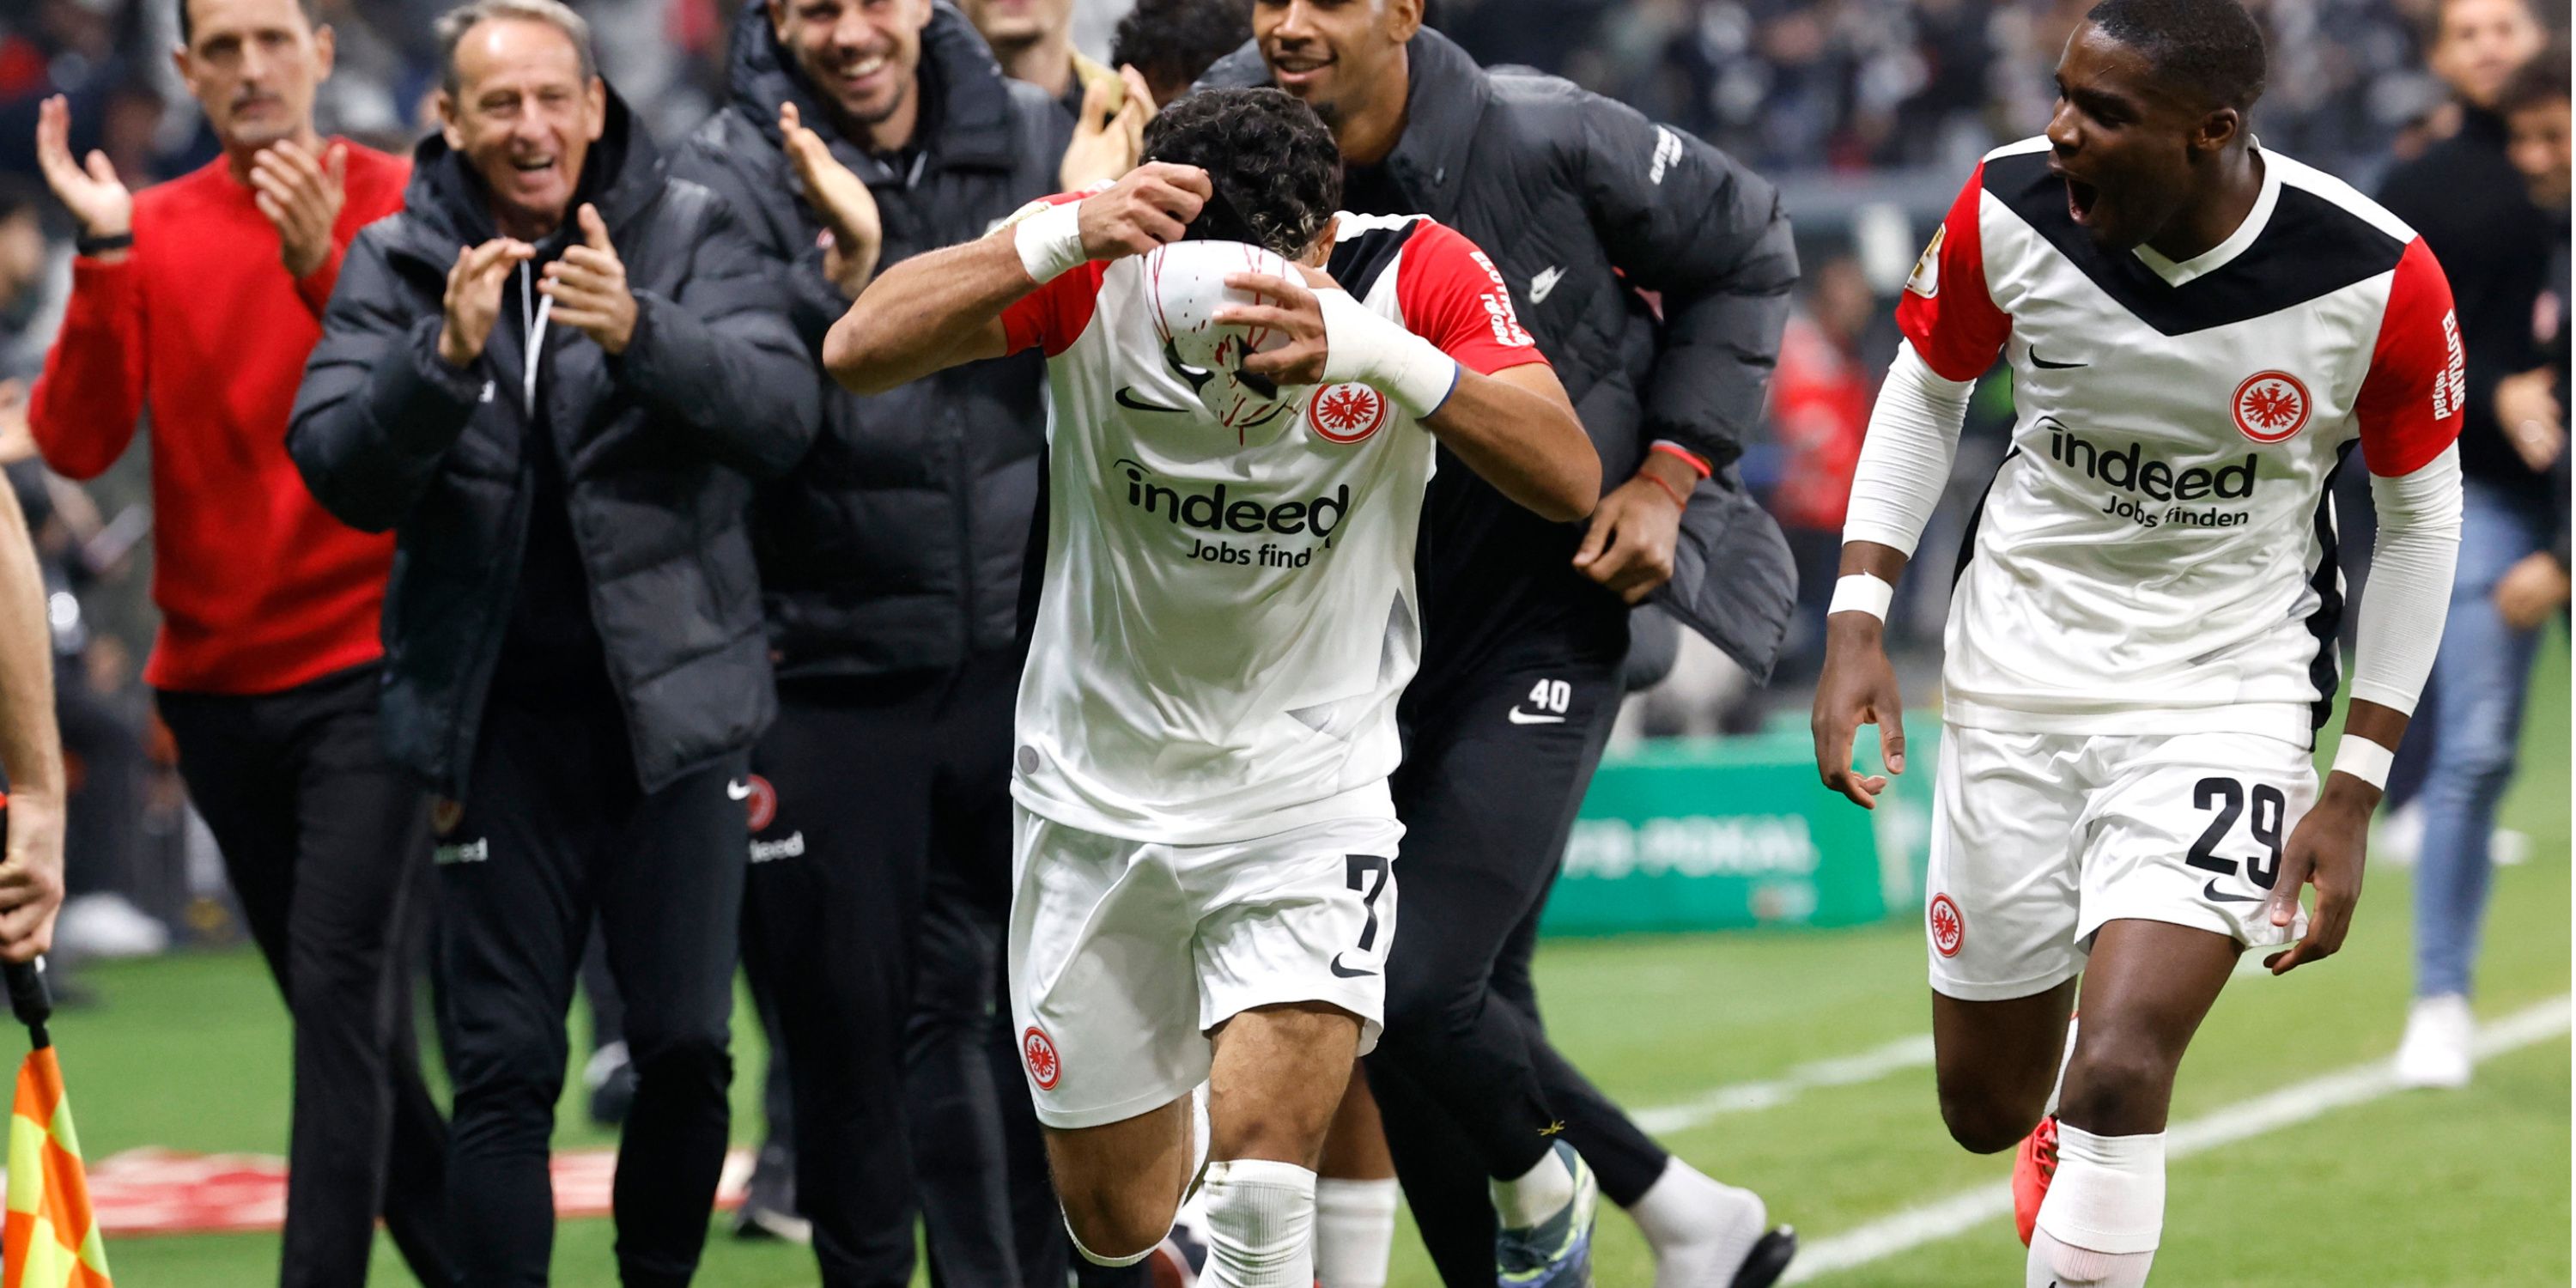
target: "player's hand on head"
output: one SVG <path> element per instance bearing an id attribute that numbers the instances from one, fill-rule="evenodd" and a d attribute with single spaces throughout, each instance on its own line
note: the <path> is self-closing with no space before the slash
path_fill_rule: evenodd
<path id="1" fill-rule="evenodd" d="M 1810 725 L 1822 784 L 1865 808 L 1871 808 L 1890 780 L 1883 775 L 1862 775 L 1852 767 L 1857 728 L 1865 724 L 1878 726 L 1882 762 L 1893 775 L 1904 772 L 1905 740 L 1902 723 L 1902 701 L 1895 672 L 1883 646 L 1882 623 L 1866 614 L 1849 612 L 1829 615 L 1827 659 L 1819 683 Z"/>
<path id="2" fill-rule="evenodd" d="M 2366 788 L 2349 789 L 2350 776 L 2331 775 L 2319 800 L 2291 832 L 2265 912 L 2269 924 L 2285 930 L 2296 923 L 2302 887 L 2313 884 L 2317 893 L 2306 934 L 2290 947 L 2265 958 L 2265 964 L 2275 976 L 2334 954 L 2344 944 L 2363 885 L 2369 819 L 2376 804 L 2376 792 Z"/>
<path id="3" fill-rule="evenodd" d="M 1325 321 L 1316 289 L 1304 281 L 1292 281 L 1266 273 L 1240 271 L 1226 276 L 1225 286 L 1258 296 L 1258 303 L 1228 305 L 1216 311 L 1211 320 L 1215 325 L 1265 328 L 1288 337 L 1287 343 L 1250 354 L 1241 364 L 1242 371 L 1288 385 L 1322 384 L 1329 351 Z"/>
<path id="4" fill-rule="evenodd" d="M 1083 252 L 1093 260 L 1110 260 L 1143 253 L 1178 240 L 1214 191 L 1206 173 L 1197 167 L 1157 162 L 1137 166 L 1108 188 L 1082 199 L 1078 216 Z"/>
<path id="5" fill-rule="evenodd" d="M 249 178 L 256 206 L 281 235 L 281 258 L 290 275 L 301 279 L 325 266 L 333 248 L 333 231 L 345 202 L 346 144 L 333 143 L 318 157 L 291 139 L 265 146 L 254 157 Z"/>
<path id="6" fill-rule="evenodd" d="M 57 93 L 41 103 L 36 135 L 38 164 L 49 187 L 71 212 L 86 237 L 120 236 L 131 231 L 132 198 L 103 151 L 92 150 L 84 159 L 76 160 L 69 147 L 70 115 L 67 97 Z"/>

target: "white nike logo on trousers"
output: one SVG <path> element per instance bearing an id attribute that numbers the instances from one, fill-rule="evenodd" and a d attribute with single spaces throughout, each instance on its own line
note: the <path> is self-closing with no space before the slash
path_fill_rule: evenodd
<path id="1" fill-rule="evenodd" d="M 1563 723 L 1566 717 L 1562 715 L 1539 714 L 1526 712 L 1516 706 L 1509 711 L 1509 718 L 1512 723 L 1525 725 L 1534 724 Z"/>

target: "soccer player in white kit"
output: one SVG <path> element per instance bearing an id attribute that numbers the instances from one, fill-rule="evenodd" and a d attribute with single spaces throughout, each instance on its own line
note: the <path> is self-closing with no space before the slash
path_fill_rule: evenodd
<path id="1" fill-rule="evenodd" d="M 1977 1153 L 2026 1144 L 2016 1182 L 2031 1288 L 2143 1285 L 2163 1228 L 2165 1118 L 2181 1054 L 2245 948 L 2288 945 L 2265 959 L 2276 975 L 2337 951 L 2360 893 L 2367 818 L 2437 648 L 2462 513 L 2456 449 L 2464 358 L 2443 273 L 2413 231 L 2340 181 L 2259 146 L 2246 125 L 2267 65 L 2259 29 L 2235 0 L 2104 0 L 2069 39 L 2047 134 L 1989 153 L 1907 283 L 1898 314 L 1905 340 L 1876 406 L 1853 491 L 1814 724 L 1823 781 L 1866 807 L 1887 781 L 1851 768 L 1855 726 L 1876 723 L 1888 772 L 1906 768 L 1898 689 L 1880 638 L 1890 594 L 1946 481 L 1971 383 L 2001 355 L 2012 365 L 2014 445 L 1976 511 L 1951 595 L 1927 916 L 1939 1103 L 1953 1137 Z M 2338 689 L 2337 618 L 2344 604 L 2327 483 L 2357 443 L 2381 517 L 2341 745 L 2320 792 L 2311 744 Z M 2081 1016 L 2053 1120 L 2044 1120 L 2081 974 Z"/>
<path id="2" fill-rule="evenodd" d="M 1385 779 L 1401 758 L 1393 708 L 1419 654 L 1412 544 L 1437 442 L 1534 512 L 1573 521 L 1597 501 L 1599 458 L 1490 263 L 1464 236 L 1424 218 L 1336 216 L 1341 162 L 1312 109 L 1275 89 L 1202 92 L 1165 109 L 1145 135 L 1149 162 L 1104 191 L 1057 201 L 978 242 L 906 261 L 873 283 L 829 336 L 825 362 L 844 385 L 880 389 L 945 366 L 1039 346 L 1048 354 L 1053 405 L 1045 573 L 1018 707 L 1016 892 L 1009 934 L 1014 1020 L 1069 1228 L 1091 1261 L 1132 1265 L 1163 1241 L 1198 1159 L 1189 1100 L 1210 1085 L 1205 1201 L 1211 1285 L 1309 1288 L 1316 1156 L 1355 1057 L 1374 1043 L 1382 1009 L 1382 960 L 1396 928 L 1396 821 Z"/>

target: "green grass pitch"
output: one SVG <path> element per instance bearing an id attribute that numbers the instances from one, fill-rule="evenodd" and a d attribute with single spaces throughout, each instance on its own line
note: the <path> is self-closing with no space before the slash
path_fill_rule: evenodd
<path id="1" fill-rule="evenodd" d="M 2469 1092 L 2396 1094 L 2176 1162 L 2157 1282 L 2198 1288 L 2536 1286 L 2570 1282 L 2569 1043 L 2557 1037 L 2487 1062 Z M 1632 1108 L 1676 1104 L 1719 1085 L 1779 1077 L 1801 1063 L 1863 1052 L 1927 1030 L 1919 934 L 1910 921 L 1861 931 L 1550 943 L 1538 965 L 1555 1038 L 1606 1089 Z M 281 1009 L 252 957 L 245 955 L 165 959 L 95 970 L 105 1006 L 62 1018 L 57 1035 L 89 1157 L 139 1145 L 284 1152 L 288 1037 Z M 1925 1067 L 1818 1090 L 1671 1135 L 1667 1143 L 1707 1172 L 1761 1189 L 1776 1215 L 1817 1239 L 2005 1176 L 2005 1160 L 1964 1155 L 1941 1132 Z M 2356 932 L 2343 956 L 2285 979 L 2240 978 L 2203 1030 L 2183 1073 L 2176 1122 L 2390 1053 L 2407 1005 L 2408 873 L 2383 867 L 2371 874 Z M 2504 821 L 2534 837 L 2533 861 L 2499 873 L 2481 976 L 2480 1014 L 2497 1016 L 2568 993 L 2570 972 L 2568 655 L 2553 643 L 2534 695 L 2523 769 Z M 233 1288 L 276 1281 L 272 1236 L 121 1238 L 109 1246 L 118 1280 L 132 1288 Z M 1946 1239 L 1816 1281 L 1890 1288 L 2020 1284 L 2022 1252 L 2001 1217 Z M 803 1249 L 735 1242 L 715 1228 L 699 1282 L 731 1288 L 787 1288 L 817 1281 Z M 614 1284 L 607 1221 L 570 1222 L 559 1231 L 554 1282 L 579 1288 Z M 1604 1211 L 1598 1279 L 1606 1286 L 1648 1285 L 1652 1266 L 1626 1218 Z M 1409 1232 L 1400 1236 L 1393 1283 L 1424 1288 L 1436 1282 Z M 736 1080 L 736 1124 L 746 1139 L 759 1122 L 749 1075 Z M 381 1237 L 375 1283 L 412 1282 Z M 567 1111 L 564 1144 L 606 1142 Z M 745 1029 L 740 1067 L 756 1072 L 758 1032 Z"/>

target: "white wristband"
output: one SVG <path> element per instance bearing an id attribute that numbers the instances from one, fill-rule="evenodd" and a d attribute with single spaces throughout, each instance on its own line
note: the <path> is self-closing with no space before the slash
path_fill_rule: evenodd
<path id="1" fill-rule="evenodd" d="M 2332 770 L 2353 776 L 2376 788 L 2384 790 L 2387 778 L 2393 764 L 2394 752 L 2374 741 L 2351 734 L 2341 736 Z"/>
<path id="2" fill-rule="evenodd" d="M 1323 382 L 1329 384 L 1356 380 L 1379 390 L 1415 420 L 1424 420 L 1436 412 L 1454 390 L 1462 370 L 1456 360 L 1433 343 L 1367 308 L 1340 289 L 1320 289 L 1315 292 L 1325 323 L 1327 350 Z"/>
<path id="3" fill-rule="evenodd" d="M 1080 201 L 1048 206 L 1012 227 L 1015 247 L 1024 269 L 1037 284 L 1044 285 L 1087 260 L 1082 244 L 1079 217 Z"/>
<path id="4" fill-rule="evenodd" d="M 1892 585 L 1872 574 L 1862 573 L 1842 576 L 1838 579 L 1829 606 L 1829 615 L 1848 611 L 1864 613 L 1883 622 L 1892 604 L 1894 589 Z"/>

